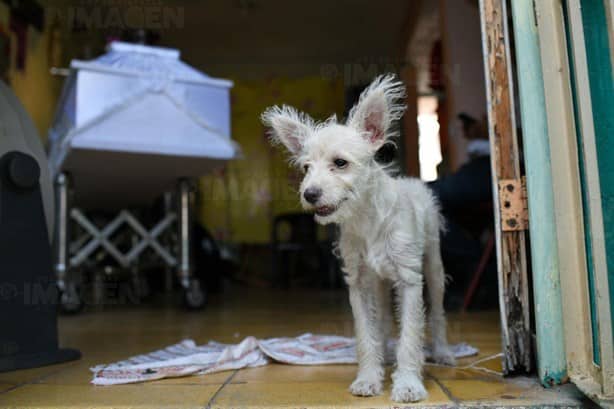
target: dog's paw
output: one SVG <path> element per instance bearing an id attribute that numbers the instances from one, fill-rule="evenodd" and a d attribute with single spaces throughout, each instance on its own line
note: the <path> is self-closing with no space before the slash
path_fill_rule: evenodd
<path id="1" fill-rule="evenodd" d="M 392 400 L 398 402 L 414 402 L 426 399 L 428 397 L 428 393 L 425 388 L 419 376 L 413 373 L 400 374 L 396 373 L 393 377 L 394 378 L 391 397 Z"/>
<path id="2" fill-rule="evenodd" d="M 382 393 L 383 385 L 382 381 L 378 379 L 372 379 L 364 377 L 358 376 L 355 380 L 351 385 L 349 389 L 352 394 L 356 396 L 374 396 L 378 395 Z"/>
<path id="3" fill-rule="evenodd" d="M 446 345 L 442 346 L 435 346 L 433 349 L 433 354 L 432 358 L 433 362 L 440 364 L 451 366 L 456 366 L 456 360 L 453 353 L 450 348 Z"/>

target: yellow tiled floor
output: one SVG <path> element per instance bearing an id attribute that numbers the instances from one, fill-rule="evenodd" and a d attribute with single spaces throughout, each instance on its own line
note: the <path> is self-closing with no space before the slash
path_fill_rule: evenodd
<path id="1" fill-rule="evenodd" d="M 61 345 L 80 348 L 84 357 L 79 361 L 35 369 L 0 374 L 0 408 L 107 408 L 264 408 L 285 407 L 386 408 L 400 406 L 389 400 L 390 382 L 386 383 L 384 395 L 371 398 L 355 398 L 347 391 L 357 369 L 352 365 L 340 365 L 304 367 L 278 364 L 209 375 L 162 380 L 149 383 L 106 387 L 89 385 L 91 375 L 89 368 L 96 364 L 107 363 L 154 350 L 186 338 L 192 338 L 201 344 L 211 339 L 223 342 L 237 342 L 247 335 L 259 337 L 290 336 L 307 332 L 352 335 L 352 319 L 345 291 L 293 291 L 240 289 L 212 298 L 206 310 L 195 313 L 188 313 L 173 305 L 111 307 L 60 318 Z M 429 392 L 429 399 L 414 406 L 422 407 L 451 407 L 552 406 L 585 407 L 589 404 L 581 398 L 572 385 L 546 391 L 530 378 L 504 379 L 496 375 L 475 370 L 426 366 L 425 384 Z M 451 342 L 465 341 L 481 349 L 479 356 L 460 360 L 459 366 L 464 366 L 478 359 L 498 353 L 500 349 L 498 314 L 494 312 L 449 315 L 449 332 Z M 479 365 L 496 371 L 501 371 L 500 359 L 496 358 Z"/>

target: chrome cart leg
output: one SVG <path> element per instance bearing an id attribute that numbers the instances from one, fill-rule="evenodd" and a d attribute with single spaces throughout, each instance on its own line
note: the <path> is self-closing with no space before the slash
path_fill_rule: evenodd
<path id="1" fill-rule="evenodd" d="M 178 224 L 179 228 L 179 277 L 181 285 L 186 290 L 189 286 L 191 271 L 190 248 L 190 221 L 189 184 L 188 180 L 183 179 L 179 181 L 179 190 L 178 194 L 179 206 L 178 210 L 179 214 Z"/>
<path id="2" fill-rule="evenodd" d="M 201 288 L 198 280 L 192 277 L 191 248 L 191 221 L 190 194 L 190 185 L 187 179 L 179 179 L 178 194 L 179 207 L 178 211 L 179 215 L 178 221 L 179 231 L 179 279 L 184 291 L 186 307 L 194 309 L 202 308 L 206 301 L 204 293 Z"/>
<path id="3" fill-rule="evenodd" d="M 58 288 L 62 291 L 66 288 L 66 280 L 69 260 L 68 262 L 68 183 L 67 176 L 62 173 L 57 176 L 55 182 L 56 204 L 55 208 L 56 214 L 54 238 L 54 248 L 55 264 L 54 266 Z"/>
<path id="4" fill-rule="evenodd" d="M 165 263 L 164 274 L 164 291 L 168 294 L 172 293 L 173 287 L 174 274 L 173 267 L 169 263 Z M 173 196 L 172 192 L 165 192 L 163 196 L 164 210 L 165 217 L 171 214 L 176 215 L 176 210 L 173 204 Z M 167 237 L 163 237 L 163 244 L 168 248 L 172 248 L 172 241 Z"/>
<path id="5" fill-rule="evenodd" d="M 106 301 L 105 298 L 105 273 L 104 269 L 96 269 L 93 273 L 92 285 L 91 296 L 91 304 L 97 308 L 102 308 Z"/>
<path id="6" fill-rule="evenodd" d="M 148 296 L 149 290 L 147 279 L 142 275 L 140 262 L 138 255 L 131 261 L 130 268 L 130 272 L 132 288 L 134 292 L 134 297 L 137 302 L 140 302 L 140 300 Z M 134 248 L 139 245 L 140 239 L 139 235 L 133 234 L 131 238 L 131 248 Z"/>
<path id="7" fill-rule="evenodd" d="M 63 311 L 71 313 L 79 311 L 83 305 L 78 292 L 76 284 L 69 276 L 70 261 L 69 256 L 69 247 L 70 243 L 69 232 L 69 211 L 70 207 L 69 198 L 69 191 L 70 185 L 68 176 L 64 173 L 60 173 L 55 180 L 56 206 L 56 218 L 54 238 L 54 250 L 55 262 L 54 266 L 58 288 L 60 292 L 60 302 Z"/>

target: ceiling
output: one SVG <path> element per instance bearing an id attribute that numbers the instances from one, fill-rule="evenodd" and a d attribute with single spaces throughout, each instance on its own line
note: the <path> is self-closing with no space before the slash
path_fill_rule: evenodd
<path id="1" fill-rule="evenodd" d="M 184 14 L 182 26 L 161 29 L 161 44 L 181 48 L 183 60 L 213 75 L 231 75 L 243 78 L 252 78 L 272 76 L 328 75 L 371 70 L 373 65 L 383 66 L 401 63 L 399 56 L 406 42 L 406 27 L 411 11 L 416 10 L 420 1 L 402 0 L 326 0 L 304 1 L 270 0 L 211 0 L 199 2 L 177 1 L 163 3 Z"/>

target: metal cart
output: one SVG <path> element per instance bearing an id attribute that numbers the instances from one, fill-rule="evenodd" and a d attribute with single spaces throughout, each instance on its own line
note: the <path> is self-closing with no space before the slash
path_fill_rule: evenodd
<path id="1" fill-rule="evenodd" d="M 178 50 L 115 42 L 110 45 L 107 53 L 91 61 L 72 61 L 49 137 L 50 145 L 50 164 L 55 183 L 56 202 L 55 268 L 63 309 L 76 312 L 81 306 L 75 278 L 71 271 L 89 262 L 94 255 L 104 252 L 121 267 L 136 269 L 137 262 L 147 247 L 169 268 L 176 269 L 188 307 L 198 307 L 204 303 L 204 295 L 199 283 L 193 276 L 190 258 L 190 180 L 206 173 L 239 155 L 239 147 L 230 139 L 230 81 L 210 77 L 181 62 Z M 176 206 L 169 205 L 159 221 L 148 230 L 139 220 L 134 208 L 150 205 L 155 198 L 174 190 Z M 101 210 L 116 214 L 102 227 L 91 220 L 90 211 Z M 126 234 L 132 237 L 130 248 L 120 248 L 116 240 Z M 173 240 L 159 240 L 168 230 L 174 230 Z M 71 237 L 71 224 L 79 227 L 80 234 Z"/>

